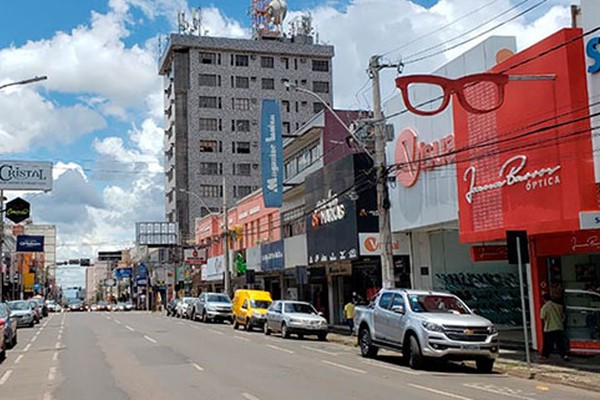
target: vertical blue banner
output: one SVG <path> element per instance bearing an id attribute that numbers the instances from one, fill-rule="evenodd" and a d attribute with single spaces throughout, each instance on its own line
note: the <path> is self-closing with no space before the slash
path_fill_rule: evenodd
<path id="1" fill-rule="evenodd" d="M 283 154 L 282 125 L 279 105 L 277 100 L 269 99 L 262 100 L 261 123 L 261 147 L 262 189 L 264 202 L 266 207 L 282 207 L 283 174 Z"/>

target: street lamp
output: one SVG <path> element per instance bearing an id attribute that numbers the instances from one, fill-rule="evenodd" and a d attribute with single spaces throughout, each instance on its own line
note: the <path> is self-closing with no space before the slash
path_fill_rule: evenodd
<path id="1" fill-rule="evenodd" d="M 0 85 L 0 89 L 3 89 L 7 87 L 20 85 L 24 85 L 37 82 L 42 81 L 47 79 L 47 76 L 38 76 L 40 77 L 36 77 L 24 80 L 13 82 L 8 83 L 6 84 Z"/>

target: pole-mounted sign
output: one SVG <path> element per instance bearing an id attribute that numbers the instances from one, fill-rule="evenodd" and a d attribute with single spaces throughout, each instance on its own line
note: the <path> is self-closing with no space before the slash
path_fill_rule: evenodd
<path id="1" fill-rule="evenodd" d="M 26 201 L 21 198 L 16 198 L 7 203 L 5 212 L 8 219 L 15 223 L 19 223 L 29 218 L 30 216 L 30 203 Z"/>

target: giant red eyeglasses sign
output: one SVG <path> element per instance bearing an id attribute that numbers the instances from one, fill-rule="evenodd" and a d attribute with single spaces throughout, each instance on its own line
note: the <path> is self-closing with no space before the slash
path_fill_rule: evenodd
<path id="1" fill-rule="evenodd" d="M 582 32 L 577 29 L 566 29 L 515 55 L 494 68 L 491 72 L 510 70 L 510 75 L 555 75 L 553 80 L 509 81 L 504 87 L 503 102 L 496 110 L 486 113 L 474 113 L 467 107 L 454 106 L 454 122 L 461 240 L 468 242 L 475 242 L 503 239 L 505 231 L 526 229 L 532 235 L 543 233 L 579 230 L 579 211 L 598 209 L 594 184 L 589 119 L 585 72 L 583 42 L 576 39 Z M 497 103 L 497 92 L 493 87 L 481 88 L 462 86 L 462 95 L 475 110 Z"/>

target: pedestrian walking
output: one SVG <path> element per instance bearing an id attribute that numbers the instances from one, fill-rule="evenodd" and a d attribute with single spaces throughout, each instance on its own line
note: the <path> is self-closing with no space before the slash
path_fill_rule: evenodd
<path id="1" fill-rule="evenodd" d="M 564 324 L 565 316 L 563 306 L 553 301 L 553 300 L 549 293 L 545 293 L 543 297 L 545 303 L 541 309 L 541 318 L 543 321 L 543 340 L 542 359 L 547 359 L 552 351 L 556 348 L 557 352 L 564 360 L 568 360 L 566 348 L 566 344 L 564 328 Z"/>
<path id="2" fill-rule="evenodd" d="M 344 307 L 344 318 L 349 327 L 350 331 L 350 335 L 352 336 L 354 329 L 354 317 L 355 305 L 353 301 L 352 300 L 347 302 Z"/>

